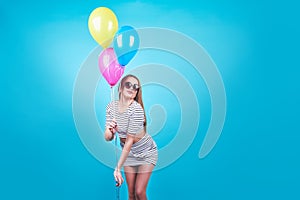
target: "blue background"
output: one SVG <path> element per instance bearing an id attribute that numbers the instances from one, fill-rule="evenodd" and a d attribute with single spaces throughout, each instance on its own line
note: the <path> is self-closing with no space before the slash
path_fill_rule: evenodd
<path id="1" fill-rule="evenodd" d="M 74 124 L 72 112 L 72 99 L 73 85 L 81 64 L 97 45 L 90 35 L 87 26 L 88 16 L 95 7 L 104 6 L 111 8 L 117 14 L 120 25 L 129 25 L 140 28 L 150 26 L 174 29 L 191 37 L 204 47 L 214 60 L 223 78 L 227 96 L 227 113 L 225 125 L 221 137 L 214 149 L 206 158 L 198 160 L 198 152 L 204 136 L 198 136 L 185 154 L 178 160 L 167 168 L 154 172 L 148 187 L 149 199 L 300 199 L 299 189 L 300 183 L 299 116 L 300 111 L 299 56 L 299 5 L 293 1 L 220 1 L 194 1 L 190 0 L 182 1 L 161 0 L 147 1 L 42 1 L 0 1 L 1 57 L 1 129 L 0 152 L 1 156 L 0 175 L 0 199 L 115 199 L 115 191 L 112 179 L 112 170 L 99 162 L 86 150 L 79 138 Z M 126 199 L 127 192 L 125 185 L 121 190 L 121 199 Z"/>

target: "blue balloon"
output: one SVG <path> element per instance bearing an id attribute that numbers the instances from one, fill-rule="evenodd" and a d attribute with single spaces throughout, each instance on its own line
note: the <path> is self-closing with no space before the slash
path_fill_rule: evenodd
<path id="1" fill-rule="evenodd" d="M 115 35 L 113 43 L 113 47 L 117 56 L 119 64 L 124 67 L 126 65 L 130 62 L 137 52 L 139 47 L 140 42 L 139 37 L 137 32 L 133 27 L 129 26 L 122 26 Z"/>

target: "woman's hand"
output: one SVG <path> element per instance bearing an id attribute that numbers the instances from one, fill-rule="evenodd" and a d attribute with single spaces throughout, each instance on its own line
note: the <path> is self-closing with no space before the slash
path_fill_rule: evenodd
<path id="1" fill-rule="evenodd" d="M 116 182 L 116 186 L 118 187 L 121 186 L 124 181 L 124 180 L 121 173 L 119 169 L 116 168 L 114 172 L 114 177 Z"/>
<path id="2" fill-rule="evenodd" d="M 107 125 L 105 132 L 105 139 L 106 141 L 110 141 L 114 139 L 114 136 L 117 131 L 117 123 L 115 119 L 111 119 L 113 120 Z"/>
<path id="3" fill-rule="evenodd" d="M 111 132 L 113 135 L 117 132 L 117 123 L 115 119 L 112 119 L 112 120 L 109 124 L 108 128 Z"/>

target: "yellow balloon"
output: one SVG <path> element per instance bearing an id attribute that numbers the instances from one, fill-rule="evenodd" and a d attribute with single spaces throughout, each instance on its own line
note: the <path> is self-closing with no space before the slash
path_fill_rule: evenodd
<path id="1" fill-rule="evenodd" d="M 114 36 L 118 29 L 118 21 L 116 16 L 113 12 L 113 11 L 108 8 L 104 7 L 99 7 L 92 11 L 92 12 L 89 17 L 88 22 L 88 26 L 90 33 L 92 36 L 97 42 L 100 45 L 104 48 L 107 48 L 111 43 L 114 37 Z"/>

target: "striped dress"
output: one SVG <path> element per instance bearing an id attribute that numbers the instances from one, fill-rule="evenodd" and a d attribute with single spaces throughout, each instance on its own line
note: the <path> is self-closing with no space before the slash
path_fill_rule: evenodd
<path id="1" fill-rule="evenodd" d="M 129 106 L 124 112 L 119 112 L 118 101 L 113 101 L 107 105 L 106 112 L 106 125 L 107 127 L 114 117 L 117 123 L 117 131 L 120 138 L 125 138 L 129 135 L 135 136 L 139 134 L 144 128 L 144 121 L 145 119 L 144 114 L 144 110 L 138 102 L 134 101 Z M 147 164 L 151 164 L 156 165 L 158 157 L 157 145 L 150 135 L 147 132 L 140 140 L 133 144 L 126 160 L 124 163 L 124 166 L 135 166 Z M 124 143 L 120 142 L 121 147 L 124 148 Z"/>

